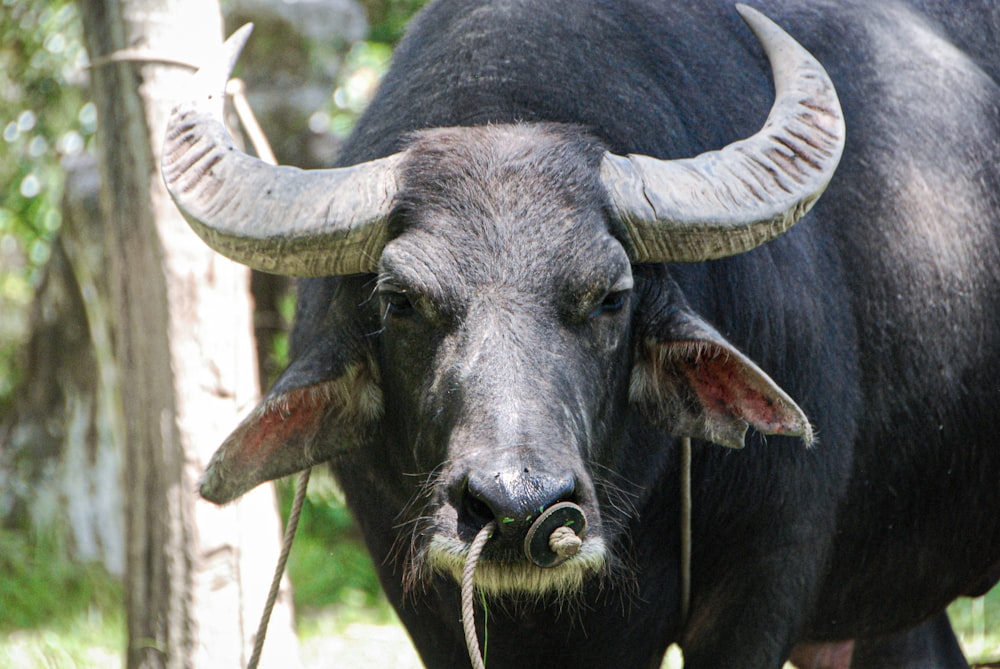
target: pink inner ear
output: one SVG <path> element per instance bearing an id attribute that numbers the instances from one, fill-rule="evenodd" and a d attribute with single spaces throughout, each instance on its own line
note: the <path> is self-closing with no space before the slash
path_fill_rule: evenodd
<path id="1" fill-rule="evenodd" d="M 692 389 L 707 412 L 741 419 L 763 434 L 803 434 L 806 429 L 799 411 L 785 399 L 784 394 L 766 375 L 735 353 L 707 342 L 687 342 L 671 346 L 675 362 L 685 375 Z"/>
<path id="2" fill-rule="evenodd" d="M 276 450 L 285 447 L 295 448 L 304 442 L 308 443 L 319 429 L 323 413 L 323 393 L 314 388 L 308 387 L 290 391 L 280 397 L 261 406 L 238 429 L 227 442 L 228 450 L 227 455 L 233 466 L 242 467 L 259 466 L 273 457 Z"/>
<path id="3" fill-rule="evenodd" d="M 293 389 L 264 400 L 223 443 L 212 458 L 203 476 L 200 488 L 203 497 L 217 503 L 225 503 L 260 483 L 296 472 L 330 459 L 365 438 L 381 416 L 381 394 L 370 369 L 365 364 L 347 366 L 343 374 L 331 380 Z"/>
<path id="4" fill-rule="evenodd" d="M 325 458 L 313 452 L 314 438 L 323 424 L 325 396 L 321 385 L 289 391 L 277 399 L 267 400 L 255 409 L 216 451 L 204 473 L 200 486 L 201 495 L 206 499 L 221 504 L 232 500 L 260 483 L 302 470 Z"/>

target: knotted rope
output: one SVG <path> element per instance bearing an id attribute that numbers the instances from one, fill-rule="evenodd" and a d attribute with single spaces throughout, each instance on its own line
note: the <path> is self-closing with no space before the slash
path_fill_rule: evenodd
<path id="1" fill-rule="evenodd" d="M 551 534 L 548 543 L 551 550 L 558 555 L 562 560 L 577 554 L 582 546 L 582 539 L 578 536 L 574 530 L 566 526 L 557 527 Z"/>

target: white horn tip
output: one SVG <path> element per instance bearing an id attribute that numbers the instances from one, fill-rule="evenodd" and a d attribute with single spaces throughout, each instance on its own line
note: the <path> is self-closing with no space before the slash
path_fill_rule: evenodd
<path id="1" fill-rule="evenodd" d="M 776 29 L 781 30 L 780 27 L 760 11 L 746 4 L 739 3 L 735 5 L 735 9 L 756 34 L 761 30 L 771 30 Z"/>
<path id="2" fill-rule="evenodd" d="M 232 33 L 223 45 L 223 49 L 225 56 L 225 61 L 228 65 L 227 69 L 231 72 L 235 65 L 236 61 L 246 44 L 254 28 L 253 22 L 248 22 Z"/>
<path id="3" fill-rule="evenodd" d="M 214 110 L 220 108 L 219 100 L 224 93 L 227 83 L 239 57 L 253 30 L 253 23 L 246 23 L 232 34 L 221 46 L 216 55 L 202 65 L 196 73 L 190 83 L 191 94 L 189 99 L 197 106 L 208 104 L 208 109 Z"/>

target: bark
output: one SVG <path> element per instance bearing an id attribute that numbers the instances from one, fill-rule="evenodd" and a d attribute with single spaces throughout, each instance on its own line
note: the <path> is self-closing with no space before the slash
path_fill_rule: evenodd
<path id="1" fill-rule="evenodd" d="M 278 519 L 272 486 L 264 486 L 235 504 L 220 509 L 196 499 L 195 484 L 209 455 L 257 397 L 257 375 L 253 348 L 247 271 L 213 254 L 193 235 L 164 192 L 158 166 L 165 117 L 191 72 L 173 61 L 200 61 L 221 42 L 221 21 L 217 4 L 203 0 L 80 0 L 85 38 L 92 63 L 92 93 L 98 110 L 101 194 L 108 281 L 114 316 L 114 351 L 123 414 L 128 667 L 243 667 L 277 554 Z M 291 630 L 290 600 L 287 586 L 273 619 L 262 666 L 297 665 L 297 649 Z M 141 62 L 109 62 L 106 56 L 126 50 L 145 59 Z"/>

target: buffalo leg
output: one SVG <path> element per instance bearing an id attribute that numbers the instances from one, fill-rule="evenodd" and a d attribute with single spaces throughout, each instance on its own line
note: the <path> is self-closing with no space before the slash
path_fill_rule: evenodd
<path id="1" fill-rule="evenodd" d="M 802 561 L 768 572 L 763 565 L 734 570 L 716 581 L 721 585 L 697 594 L 693 601 L 691 618 L 686 628 L 682 645 L 686 669 L 779 669 L 790 652 L 801 621 L 789 616 L 794 600 L 807 598 L 808 592 L 795 599 L 786 596 L 793 586 L 808 582 L 807 578 L 793 585 L 780 578 L 780 572 L 791 573 L 791 567 L 802 567 Z"/>
<path id="2" fill-rule="evenodd" d="M 872 640 L 857 640 L 851 669 L 968 669 L 969 665 L 965 659 L 952 629 L 946 613 L 943 612 L 921 624 L 904 632 Z"/>

